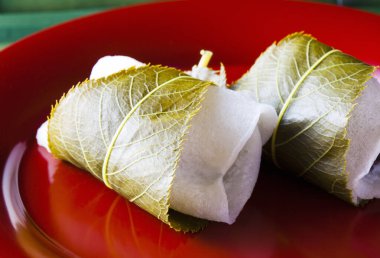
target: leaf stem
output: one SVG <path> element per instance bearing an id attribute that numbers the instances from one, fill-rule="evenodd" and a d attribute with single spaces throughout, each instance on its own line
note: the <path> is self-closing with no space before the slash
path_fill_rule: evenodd
<path id="1" fill-rule="evenodd" d="M 201 58 L 198 64 L 198 67 L 207 67 L 212 57 L 213 53 L 213 52 L 206 50 L 202 50 L 200 51 L 201 57 Z"/>

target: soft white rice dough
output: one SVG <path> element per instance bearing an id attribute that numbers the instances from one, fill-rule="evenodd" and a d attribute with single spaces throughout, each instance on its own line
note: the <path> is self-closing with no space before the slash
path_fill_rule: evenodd
<path id="1" fill-rule="evenodd" d="M 100 58 L 97 62 L 93 67 L 91 72 L 90 79 L 96 79 L 107 76 L 122 70 L 127 69 L 134 66 L 134 67 L 138 67 L 145 66 L 146 64 L 136 60 L 136 59 L 126 56 L 116 55 L 114 56 L 107 56 Z"/>
<path id="2" fill-rule="evenodd" d="M 262 145 L 269 138 L 262 139 L 259 125 L 260 117 L 265 117 L 270 123 L 269 127 L 273 131 L 277 118 L 274 109 L 255 102 L 247 95 L 221 87 L 211 87 L 208 91 L 199 114 L 193 118 L 191 127 L 185 143 L 174 182 L 170 202 L 172 208 L 187 214 L 215 221 L 233 223 L 249 198 L 255 185 L 259 170 Z"/>
<path id="3" fill-rule="evenodd" d="M 271 106 L 257 103 L 246 92 L 242 93 L 230 90 L 224 87 L 214 87 L 209 88 L 202 105 L 200 112 L 193 118 L 189 132 L 184 142 L 183 149 L 172 187 L 170 199 L 170 207 L 180 212 L 200 218 L 228 223 L 233 223 L 252 193 L 259 171 L 262 146 L 271 136 L 277 120 L 276 112 Z M 100 78 L 133 66 L 140 66 L 140 62 L 118 56 L 101 58 L 92 70 L 90 79 Z M 205 75 L 209 74 L 215 82 L 225 82 L 225 72 L 223 67 L 219 75 L 213 72 L 195 68 L 194 75 L 206 80 Z M 47 121 L 39 129 L 37 133 L 37 142 L 48 150 Z M 117 65 L 113 66 L 113 59 Z"/>
<path id="4" fill-rule="evenodd" d="M 380 164 L 372 167 L 380 153 L 380 120 L 379 116 L 380 106 L 380 84 L 377 79 L 373 78 L 367 82 L 367 86 L 363 93 L 357 100 L 357 105 L 353 111 L 348 126 L 348 137 L 351 141 L 349 150 L 347 156 L 347 170 L 349 174 L 349 186 L 353 193 L 353 200 L 356 204 L 362 199 L 380 198 Z"/>
<path id="5" fill-rule="evenodd" d="M 214 82 L 217 85 L 221 87 L 226 87 L 227 85 L 227 81 L 225 68 L 223 64 L 220 64 L 220 69 L 219 71 L 211 69 L 207 67 L 197 66 L 199 65 L 194 65 L 190 71 L 186 71 L 187 74 L 195 78 L 197 78 L 201 80 L 206 80 Z"/>
<path id="6" fill-rule="evenodd" d="M 38 144 L 39 145 L 46 148 L 49 151 L 47 152 L 51 152 L 48 145 L 48 121 L 45 121 L 39 128 L 37 131 L 36 139 Z"/>

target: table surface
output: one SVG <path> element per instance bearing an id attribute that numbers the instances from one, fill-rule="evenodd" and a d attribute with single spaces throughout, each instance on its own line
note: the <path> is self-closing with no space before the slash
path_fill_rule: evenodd
<path id="1" fill-rule="evenodd" d="M 157 0 L 84 0 L 71 1 L 39 0 L 34 0 L 32 5 L 30 0 L 2 0 L 0 3 L 0 50 L 19 39 L 24 37 L 30 34 L 51 26 L 65 21 L 111 8 L 122 6 L 152 2 Z M 333 4 L 340 4 L 367 11 L 380 14 L 380 0 L 313 0 L 315 1 Z"/>
<path id="2" fill-rule="evenodd" d="M 62 22 L 86 15 L 102 11 L 110 8 L 158 1 L 156 0 L 94 0 L 90 2 L 86 0 L 67 1 L 39 0 L 2 0 L 0 3 L 0 50 L 15 41 L 35 32 Z M 380 14 L 380 0 L 313 0 L 315 1 L 333 4 L 340 4 L 363 10 Z"/>
<path id="3" fill-rule="evenodd" d="M 28 0 L 0 0 L 0 50 L 12 43 L 24 37 L 48 27 L 76 18 L 109 9 L 122 6 L 127 6 L 137 4 L 153 2 L 158 0 L 78 0 L 74 1 L 66 0 L 59 1 L 53 0 L 36 0 L 32 1 Z"/>

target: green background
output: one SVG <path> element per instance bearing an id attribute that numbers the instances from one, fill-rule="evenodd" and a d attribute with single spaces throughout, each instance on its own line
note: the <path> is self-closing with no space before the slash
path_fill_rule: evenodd
<path id="1" fill-rule="evenodd" d="M 158 0 L 0 0 L 0 49 L 23 37 L 47 27 L 78 17 L 115 7 L 141 3 L 157 1 Z M 337 4 L 341 4 L 380 14 L 380 0 L 319 0 L 319 2 L 323 2 Z"/>

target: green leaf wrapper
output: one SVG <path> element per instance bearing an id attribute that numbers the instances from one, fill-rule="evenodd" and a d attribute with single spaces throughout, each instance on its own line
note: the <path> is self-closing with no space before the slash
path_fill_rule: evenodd
<path id="1" fill-rule="evenodd" d="M 70 90 L 56 105 L 51 112 L 48 127 L 49 148 L 54 156 L 69 162 L 88 171 L 111 188 L 132 202 L 136 204 L 176 230 L 196 232 L 205 226 L 206 221 L 176 212 L 170 209 L 169 202 L 171 188 L 182 149 L 182 143 L 188 131 L 192 118 L 199 110 L 205 94 L 210 83 L 193 78 L 176 69 L 158 66 L 144 66 L 139 68 L 131 68 L 97 80 L 86 80 Z"/>
<path id="2" fill-rule="evenodd" d="M 347 136 L 347 127 L 351 112 L 355 106 L 355 102 L 365 87 L 364 84 L 371 78 L 374 68 L 338 50 L 321 43 L 311 36 L 301 33 L 296 33 L 288 36 L 277 44 L 270 46 L 257 60 L 250 70 L 239 80 L 232 87 L 239 91 L 248 90 L 259 102 L 272 105 L 279 115 L 278 122 L 271 140 L 266 147 L 267 152 L 277 166 L 319 186 L 329 192 L 347 201 L 355 203 L 352 196 L 352 191 L 348 186 L 349 172 L 346 171 L 346 156 L 350 145 L 350 141 Z"/>

